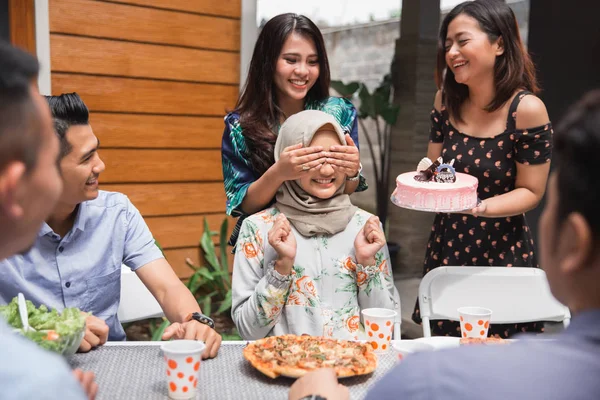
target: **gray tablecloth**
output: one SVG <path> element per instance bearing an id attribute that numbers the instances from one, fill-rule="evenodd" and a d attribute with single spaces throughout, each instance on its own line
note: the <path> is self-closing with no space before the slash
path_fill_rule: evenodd
<path id="1" fill-rule="evenodd" d="M 76 354 L 68 359 L 74 368 L 92 371 L 96 374 L 96 379 L 100 387 L 97 400 L 144 399 L 167 399 L 168 392 L 166 384 L 165 365 L 159 346 L 143 345 L 121 345 L 117 346 L 104 346 L 85 354 Z M 241 355 L 245 342 L 238 344 L 223 344 L 216 359 L 203 361 L 200 372 L 198 399 L 287 399 L 289 388 L 294 380 L 287 378 L 270 379 L 253 368 Z M 342 379 L 341 383 L 349 387 L 352 399 L 362 399 L 370 386 L 380 378 L 396 363 L 397 357 L 393 351 L 378 356 L 378 368 L 372 375 Z"/>

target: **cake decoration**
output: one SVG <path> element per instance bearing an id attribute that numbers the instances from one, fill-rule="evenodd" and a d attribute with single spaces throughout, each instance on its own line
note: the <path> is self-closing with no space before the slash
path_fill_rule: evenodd
<path id="1" fill-rule="evenodd" d="M 433 162 L 425 156 L 421 161 L 417 167 L 427 165 L 427 159 L 431 164 L 425 169 L 420 171 L 415 175 L 414 179 L 418 181 L 423 182 L 430 181 L 433 177 L 437 169 L 443 162 L 442 156 Z"/>
<path id="2" fill-rule="evenodd" d="M 441 183 L 452 183 L 456 181 L 456 172 L 451 164 L 441 164 L 436 170 L 434 178 L 436 182 Z"/>
<path id="3" fill-rule="evenodd" d="M 417 167 L 416 171 L 420 172 L 426 170 L 432 165 L 432 161 L 427 157 L 423 157 L 425 158 L 422 158 Z"/>

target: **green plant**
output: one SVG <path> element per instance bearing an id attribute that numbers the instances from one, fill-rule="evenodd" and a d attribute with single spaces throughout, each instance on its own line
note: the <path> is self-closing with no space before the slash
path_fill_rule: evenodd
<path id="1" fill-rule="evenodd" d="M 373 164 L 375 177 L 377 214 L 385 228 L 387 222 L 389 199 L 389 185 L 391 158 L 390 150 L 392 128 L 398 119 L 399 107 L 393 103 L 393 87 L 391 75 L 387 74 L 376 89 L 371 94 L 364 83 L 355 81 L 345 84 L 341 81 L 331 81 L 331 87 L 344 97 L 351 99 L 357 91 L 360 104 L 358 111 L 359 122 L 366 138 Z M 376 142 L 378 146 L 377 154 L 372 138 L 365 126 L 364 121 L 368 118 L 373 119 L 376 130 Z M 383 120 L 384 126 L 380 127 Z"/>
<path id="2" fill-rule="evenodd" d="M 227 246 L 228 220 L 224 219 L 219 232 L 219 255 L 218 255 L 212 239 L 212 235 L 217 235 L 217 232 L 211 232 L 207 222 L 204 218 L 204 231 L 200 241 L 200 246 L 203 251 L 207 266 L 196 266 L 190 259 L 186 259 L 186 263 L 194 272 L 185 285 L 195 295 L 204 314 L 209 315 L 220 315 L 224 313 L 230 313 L 232 303 L 231 280 L 228 264 L 227 253 Z M 214 304 L 218 305 L 216 311 L 212 312 Z"/>
<path id="3" fill-rule="evenodd" d="M 204 218 L 204 230 L 199 243 L 199 248 L 206 262 L 205 266 L 196 266 L 190 258 L 186 259 L 186 265 L 194 271 L 185 284 L 196 299 L 204 314 L 212 317 L 223 316 L 228 320 L 231 312 L 232 301 L 231 282 L 227 255 L 228 221 L 225 217 L 218 232 L 211 231 L 207 222 Z M 165 330 L 169 325 L 169 321 L 164 318 L 149 320 L 149 330 L 153 341 L 160 341 Z M 220 332 L 223 340 L 242 340 L 234 328 L 233 332 Z M 218 254 L 212 239 L 215 235 L 219 235 L 219 250 Z M 160 244 L 156 242 L 157 247 L 162 250 Z"/>

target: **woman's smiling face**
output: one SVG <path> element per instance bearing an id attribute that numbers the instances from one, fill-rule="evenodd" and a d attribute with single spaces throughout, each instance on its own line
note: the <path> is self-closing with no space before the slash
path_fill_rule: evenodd
<path id="1" fill-rule="evenodd" d="M 319 168 L 308 172 L 299 179 L 298 182 L 302 189 L 311 195 L 321 199 L 327 199 L 332 197 L 336 192 L 345 182 L 346 175 L 338 169 L 334 168 L 331 164 L 325 163 Z M 338 134 L 330 124 L 321 127 L 315 134 L 309 146 L 321 146 L 327 150 L 332 146 L 341 144 Z"/>

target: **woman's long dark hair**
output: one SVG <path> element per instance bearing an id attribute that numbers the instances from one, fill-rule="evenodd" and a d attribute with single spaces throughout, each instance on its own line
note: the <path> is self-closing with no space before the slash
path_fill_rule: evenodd
<path id="1" fill-rule="evenodd" d="M 456 82 L 454 74 L 446 64 L 446 54 L 445 43 L 449 24 L 459 15 L 464 14 L 473 18 L 478 22 L 481 29 L 487 34 L 489 41 L 493 43 L 502 37 L 504 47 L 504 51 L 502 55 L 496 57 L 494 71 L 495 97 L 486 107 L 486 111 L 491 112 L 498 109 L 509 100 L 517 89 L 522 88 L 538 94 L 539 89 L 536 77 L 535 67 L 525 48 L 520 36 L 517 20 L 512 10 L 503 0 L 476 0 L 462 3 L 453 8 L 443 21 L 439 33 L 437 59 L 436 80 L 443 94 L 443 101 L 452 117 L 458 121 L 462 121 L 460 110 L 463 103 L 468 97 L 468 86 Z"/>
<path id="2" fill-rule="evenodd" d="M 305 101 L 310 102 L 327 98 L 330 84 L 330 70 L 323 37 L 317 26 L 307 17 L 291 13 L 285 13 L 277 16 L 268 21 L 263 28 L 257 40 L 250 65 L 247 79 L 242 93 L 236 105 L 236 111 L 240 116 L 240 122 L 248 147 L 249 160 L 258 175 L 262 175 L 274 162 L 273 150 L 276 139 L 274 131 L 278 125 L 283 114 L 276 101 L 276 93 L 274 89 L 274 76 L 278 59 L 284 44 L 286 40 L 292 32 L 312 41 L 316 47 L 320 71 L 318 79 L 308 93 Z"/>

